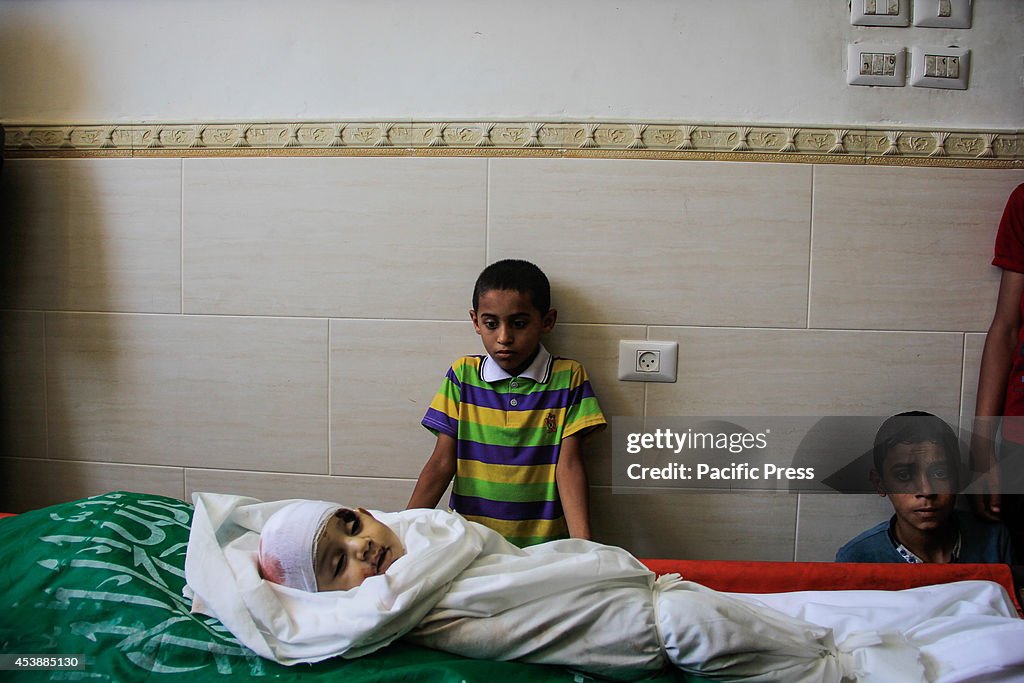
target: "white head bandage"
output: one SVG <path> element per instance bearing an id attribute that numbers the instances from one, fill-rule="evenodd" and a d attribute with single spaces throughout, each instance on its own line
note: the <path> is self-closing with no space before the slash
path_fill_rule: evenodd
<path id="1" fill-rule="evenodd" d="M 329 518 L 343 506 L 323 501 L 298 501 L 282 508 L 269 517 L 260 534 L 258 561 L 261 576 L 271 582 L 310 592 L 317 592 L 317 585 L 313 563 L 316 542 Z"/>

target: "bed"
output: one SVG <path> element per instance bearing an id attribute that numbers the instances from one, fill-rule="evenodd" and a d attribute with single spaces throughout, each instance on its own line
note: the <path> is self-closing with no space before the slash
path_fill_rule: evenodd
<path id="1" fill-rule="evenodd" d="M 468 659 L 400 642 L 354 661 L 337 658 L 312 665 L 286 667 L 258 657 L 241 646 L 215 619 L 191 614 L 189 602 L 183 597 L 185 553 L 193 506 L 172 498 L 122 491 L 56 505 L 0 520 L 0 653 L 30 655 L 74 655 L 81 659 L 77 670 L 61 670 L 48 663 L 45 672 L 19 668 L 7 657 L 0 680 L 59 680 L 128 681 L 180 679 L 185 674 L 195 681 L 222 681 L 238 678 L 315 681 L 559 681 L 575 683 L 590 678 L 564 668 Z M 802 589 L 878 587 L 901 588 L 968 578 L 995 580 L 1014 594 L 1009 567 L 997 565 L 838 565 L 826 563 L 715 562 L 646 560 L 655 573 L 676 572 L 717 589 L 762 592 Z M 652 681 L 703 681 L 672 670 Z"/>

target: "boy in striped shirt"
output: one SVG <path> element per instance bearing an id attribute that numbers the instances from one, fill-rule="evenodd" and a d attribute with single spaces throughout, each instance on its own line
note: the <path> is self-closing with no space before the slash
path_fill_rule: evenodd
<path id="1" fill-rule="evenodd" d="M 407 507 L 434 507 L 454 476 L 450 508 L 468 518 L 492 528 L 520 547 L 566 537 L 590 539 L 587 477 L 583 466 L 581 439 L 588 433 L 607 425 L 582 364 L 576 361 L 550 355 L 539 339 L 554 327 L 558 312 L 550 306 L 550 285 L 542 270 L 527 261 L 508 259 L 489 265 L 475 283 L 470 317 L 487 353 L 462 357 L 451 366 L 421 423 L 438 437 L 433 452 L 421 472 Z"/>

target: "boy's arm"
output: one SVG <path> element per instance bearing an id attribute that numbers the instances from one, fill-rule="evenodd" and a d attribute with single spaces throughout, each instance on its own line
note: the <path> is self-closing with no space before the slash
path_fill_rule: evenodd
<path id="1" fill-rule="evenodd" d="M 451 436 L 443 433 L 439 433 L 432 453 L 421 471 L 413 492 L 407 505 L 407 509 L 416 508 L 434 508 L 441 498 L 456 472 L 456 440 Z"/>
<path id="2" fill-rule="evenodd" d="M 589 516 L 589 492 L 588 481 L 583 461 L 582 446 L 582 437 L 578 434 L 574 434 L 562 440 L 555 472 L 556 483 L 570 537 L 590 540 L 591 536 Z"/>
<path id="3" fill-rule="evenodd" d="M 1008 378 L 1011 368 L 1020 325 L 1020 307 L 1021 297 L 1024 292 L 1024 274 L 1008 270 L 1003 270 L 994 318 L 986 336 L 980 368 L 974 427 L 971 443 L 971 468 L 980 472 L 988 471 L 990 484 L 988 492 L 970 497 L 972 507 L 981 517 L 998 521 L 1000 517 L 1000 501 L 998 471 L 992 465 L 994 461 L 994 444 L 996 421 L 992 416 L 1002 415 Z"/>

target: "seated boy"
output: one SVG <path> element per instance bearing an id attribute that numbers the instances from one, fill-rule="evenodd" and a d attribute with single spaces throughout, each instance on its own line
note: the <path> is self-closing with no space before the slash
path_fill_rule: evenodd
<path id="1" fill-rule="evenodd" d="M 564 537 L 590 538 L 587 478 L 583 463 L 581 438 L 606 423 L 583 366 L 578 361 L 552 356 L 541 343 L 541 336 L 553 330 L 558 312 L 551 307 L 549 280 L 537 266 L 526 261 L 509 259 L 495 262 L 483 270 L 475 284 L 469 313 L 476 332 L 481 336 L 486 355 L 463 356 L 452 364 L 421 423 L 438 437 L 433 452 L 422 469 L 407 508 L 434 508 L 454 475 L 450 509 L 495 530 L 520 547 Z"/>
<path id="2" fill-rule="evenodd" d="M 874 467 L 869 475 L 880 496 L 889 498 L 894 510 L 892 518 L 858 535 L 837 551 L 836 562 L 975 563 L 1009 563 L 1011 556 L 1010 540 L 1006 529 L 1000 524 L 980 522 L 968 513 L 954 510 L 961 466 L 958 440 L 952 429 L 940 418 L 925 412 L 913 411 L 896 415 L 886 420 L 876 434 L 873 451 Z"/>

